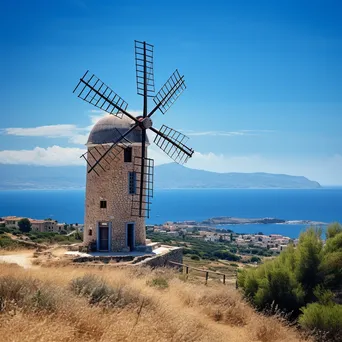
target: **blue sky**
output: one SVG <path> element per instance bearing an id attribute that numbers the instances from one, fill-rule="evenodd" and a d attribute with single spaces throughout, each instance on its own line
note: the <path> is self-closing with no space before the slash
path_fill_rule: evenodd
<path id="1" fill-rule="evenodd" d="M 130 110 L 141 111 L 142 98 L 136 94 L 134 58 L 134 40 L 145 40 L 155 46 L 155 83 L 158 90 L 176 68 L 185 76 L 187 89 L 164 117 L 160 112 L 154 115 L 154 127 L 164 124 L 185 132 L 190 137 L 189 144 L 197 152 L 187 166 L 222 172 L 272 172 L 306 176 L 325 184 L 342 184 L 342 25 L 341 21 L 342 5 L 340 1 L 245 0 L 227 1 L 151 1 L 147 0 L 103 1 L 65 0 L 53 1 L 13 1 L 1 2 L 0 11 L 1 53 L 0 57 L 1 83 L 0 163 L 52 165 L 80 164 L 79 155 L 91 126 L 102 114 L 76 97 L 72 92 L 78 80 L 87 69 L 91 70 L 128 102 Z M 155 147 L 151 147 L 150 154 L 159 164 L 168 161 Z"/>

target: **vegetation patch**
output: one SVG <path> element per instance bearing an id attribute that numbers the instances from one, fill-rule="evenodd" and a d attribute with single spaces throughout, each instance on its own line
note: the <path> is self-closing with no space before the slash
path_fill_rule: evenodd
<path id="1" fill-rule="evenodd" d="M 2 276 L 0 279 L 0 312 L 10 311 L 16 308 L 20 308 L 24 310 L 24 312 L 52 312 L 56 311 L 58 301 L 55 288 L 31 278 L 17 278 L 10 276 Z"/>
<path id="2" fill-rule="evenodd" d="M 70 286 L 71 290 L 78 296 L 86 297 L 91 305 L 98 305 L 103 306 L 109 308 L 122 308 L 131 304 L 137 303 L 141 300 L 139 293 L 133 290 L 127 286 L 119 286 L 115 287 L 106 283 L 103 279 L 97 276 L 89 274 L 71 280 Z"/>
<path id="3" fill-rule="evenodd" d="M 149 286 L 161 289 L 165 289 L 169 287 L 169 285 L 167 279 L 164 278 L 159 276 L 147 281 L 147 283 Z"/>
<path id="4" fill-rule="evenodd" d="M 310 332 L 314 330 L 320 342 L 325 335 L 329 341 L 337 341 L 341 339 L 342 323 L 342 305 L 337 304 L 341 299 L 340 287 L 342 282 L 342 225 L 335 223 L 327 227 L 325 246 L 321 238 L 322 230 L 310 228 L 300 236 L 298 245 L 295 247 L 291 245 L 276 258 L 263 264 L 257 268 L 244 269 L 238 273 L 238 284 L 244 294 L 257 309 L 275 313 L 280 311 L 287 314 L 290 319 L 296 319 L 299 315 L 299 324 Z"/>

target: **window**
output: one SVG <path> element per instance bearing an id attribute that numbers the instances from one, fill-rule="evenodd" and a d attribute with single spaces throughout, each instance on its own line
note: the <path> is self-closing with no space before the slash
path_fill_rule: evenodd
<path id="1" fill-rule="evenodd" d="M 102 209 L 107 208 L 107 201 L 103 200 L 101 200 L 100 203 L 100 208 Z"/>
<path id="2" fill-rule="evenodd" d="M 124 149 L 124 162 L 132 162 L 132 147 L 128 147 Z"/>
<path id="3" fill-rule="evenodd" d="M 136 194 L 136 173 L 134 172 L 129 172 L 128 182 L 129 188 L 129 194 Z"/>

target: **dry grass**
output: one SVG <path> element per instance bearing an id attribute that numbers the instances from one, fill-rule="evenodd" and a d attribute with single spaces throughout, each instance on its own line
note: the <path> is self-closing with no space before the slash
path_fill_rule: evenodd
<path id="1" fill-rule="evenodd" d="M 0 255 L 5 255 L 20 254 L 18 253 L 22 254 L 26 253 L 28 254 L 32 254 L 32 249 L 30 250 L 21 246 L 20 246 L 13 249 L 6 249 L 0 248 Z"/>
<path id="2" fill-rule="evenodd" d="M 23 341 L 28 342 L 78 342 L 97 341 L 101 342 L 124 341 L 219 341 L 241 342 L 254 341 L 268 342 L 303 341 L 294 329 L 286 326 L 276 319 L 256 314 L 253 309 L 243 302 L 235 289 L 218 284 L 206 286 L 202 284 L 192 284 L 181 281 L 176 273 L 167 269 L 130 268 L 92 269 L 64 267 L 60 268 L 37 268 L 26 270 L 10 265 L 0 264 L 0 332 L 1 340 L 11 342 Z"/>

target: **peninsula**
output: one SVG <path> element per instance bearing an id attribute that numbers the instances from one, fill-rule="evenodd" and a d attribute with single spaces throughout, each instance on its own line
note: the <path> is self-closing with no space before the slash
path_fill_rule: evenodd
<path id="1" fill-rule="evenodd" d="M 204 220 L 199 222 L 197 221 L 188 221 L 174 222 L 175 224 L 180 225 L 195 226 L 199 226 L 204 227 L 202 226 L 214 227 L 220 225 L 233 225 L 254 224 L 294 224 L 301 225 L 299 224 L 308 225 L 325 225 L 328 223 L 308 220 L 289 220 L 274 218 L 267 217 L 263 218 L 241 218 L 226 216 L 215 217 Z"/>

